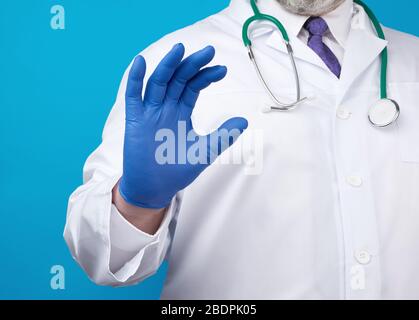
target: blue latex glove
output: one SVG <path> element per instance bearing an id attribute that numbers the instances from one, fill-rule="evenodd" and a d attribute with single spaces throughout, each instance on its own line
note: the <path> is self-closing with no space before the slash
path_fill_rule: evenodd
<path id="1" fill-rule="evenodd" d="M 193 182 L 210 164 L 213 159 L 234 143 L 235 138 L 220 136 L 215 146 L 208 138 L 207 153 L 208 163 L 191 164 L 190 162 L 161 165 L 156 159 L 156 151 L 162 142 L 156 141 L 156 133 L 162 129 L 171 129 L 178 140 L 178 122 L 182 120 L 186 127 L 186 132 L 193 130 L 191 115 L 200 92 L 212 83 L 222 80 L 228 71 L 225 66 L 204 67 L 214 59 L 215 49 L 209 46 L 183 60 L 185 49 L 182 44 L 177 44 L 162 60 L 148 81 L 144 96 L 142 98 L 143 84 L 146 68 L 146 62 L 142 56 L 138 56 L 135 60 L 130 71 L 126 91 L 126 123 L 123 162 L 123 175 L 120 181 L 119 188 L 120 194 L 128 203 L 143 208 L 158 209 L 167 207 L 175 195 Z M 217 130 L 224 129 L 229 130 L 236 129 L 240 134 L 246 129 L 248 124 L 245 118 L 232 118 L 225 123 Z M 186 158 L 186 154 L 179 154 L 176 147 L 177 159 Z M 186 142 L 187 151 L 194 142 Z"/>

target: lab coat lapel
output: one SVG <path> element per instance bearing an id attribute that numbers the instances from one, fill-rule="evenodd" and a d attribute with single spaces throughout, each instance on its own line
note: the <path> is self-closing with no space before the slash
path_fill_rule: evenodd
<path id="1" fill-rule="evenodd" d="M 304 92 L 308 85 L 319 90 L 323 90 L 331 84 L 338 80 L 329 75 L 330 72 L 325 64 L 321 59 L 314 51 L 298 38 L 294 36 L 290 36 L 290 43 L 292 46 L 294 55 L 299 73 L 301 83 Z M 272 48 L 284 55 L 285 58 L 289 55 L 285 44 L 279 31 L 273 31 L 266 41 L 266 46 Z M 291 64 L 288 58 L 286 58 L 284 68 L 288 69 L 290 73 L 293 72 Z M 313 68 L 318 70 L 321 72 L 316 72 L 314 77 Z"/>
<path id="2" fill-rule="evenodd" d="M 315 52 L 299 39 L 294 36 L 290 36 L 290 44 L 292 45 L 294 56 L 297 60 L 301 60 L 312 64 L 324 69 L 327 68 L 323 61 L 321 59 Z M 268 46 L 281 52 L 288 55 L 288 52 L 284 41 L 279 31 L 276 30 L 271 33 L 266 42 Z"/>
<path id="3" fill-rule="evenodd" d="M 388 43 L 387 41 L 381 39 L 374 34 L 372 30 L 356 28 L 352 28 L 348 40 L 346 47 L 344 60 L 343 60 L 341 77 L 339 85 L 340 87 L 340 96 L 336 104 L 340 104 L 345 97 L 346 94 L 354 83 L 360 76 L 379 56 Z"/>

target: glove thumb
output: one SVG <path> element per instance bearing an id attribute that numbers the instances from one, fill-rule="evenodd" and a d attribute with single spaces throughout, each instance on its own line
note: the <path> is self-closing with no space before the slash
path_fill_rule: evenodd
<path id="1" fill-rule="evenodd" d="M 209 157 L 208 162 L 210 164 L 214 162 L 218 156 L 222 154 L 223 152 L 234 144 L 241 135 L 248 127 L 248 122 L 245 118 L 239 117 L 228 119 L 225 123 L 224 123 L 214 132 L 210 134 L 207 140 L 208 144 L 208 153 Z"/>

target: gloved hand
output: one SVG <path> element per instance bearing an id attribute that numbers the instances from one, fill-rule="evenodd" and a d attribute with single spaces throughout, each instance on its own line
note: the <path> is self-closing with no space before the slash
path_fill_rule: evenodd
<path id="1" fill-rule="evenodd" d="M 159 209 L 167 207 L 175 195 L 193 182 L 224 150 L 232 145 L 238 137 L 247 128 L 248 122 L 243 118 L 233 118 L 224 123 L 217 131 L 206 137 L 205 160 L 198 163 L 191 163 L 188 159 L 188 150 L 200 139 L 204 138 L 197 135 L 193 130 L 191 115 L 200 92 L 212 83 L 222 80 L 228 71 L 225 66 L 204 67 L 214 59 L 215 49 L 209 46 L 183 60 L 185 49 L 182 44 L 177 44 L 163 59 L 150 77 L 142 99 L 143 84 L 146 68 L 146 62 L 142 56 L 138 56 L 133 63 L 129 75 L 126 92 L 126 123 L 123 162 L 123 175 L 119 184 L 119 192 L 126 202 L 138 207 L 153 209 Z M 163 142 L 155 138 L 164 132 L 172 132 L 174 140 L 171 145 L 169 140 L 164 142 L 171 148 L 168 153 L 173 151 L 177 154 L 175 163 L 169 164 L 162 164 L 158 157 Z M 186 133 L 192 132 L 196 137 L 195 141 L 187 141 L 186 137 L 178 137 L 180 122 L 186 129 Z M 233 136 L 224 134 L 233 130 L 239 133 Z M 180 147 L 184 142 L 186 147 Z"/>

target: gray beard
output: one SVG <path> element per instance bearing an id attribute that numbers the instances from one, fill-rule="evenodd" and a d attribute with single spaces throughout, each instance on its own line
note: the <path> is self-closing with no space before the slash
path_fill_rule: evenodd
<path id="1" fill-rule="evenodd" d="M 277 0 L 283 8 L 292 13 L 300 15 L 309 16 L 321 16 L 326 14 L 334 10 L 342 4 L 346 0 Z"/>

